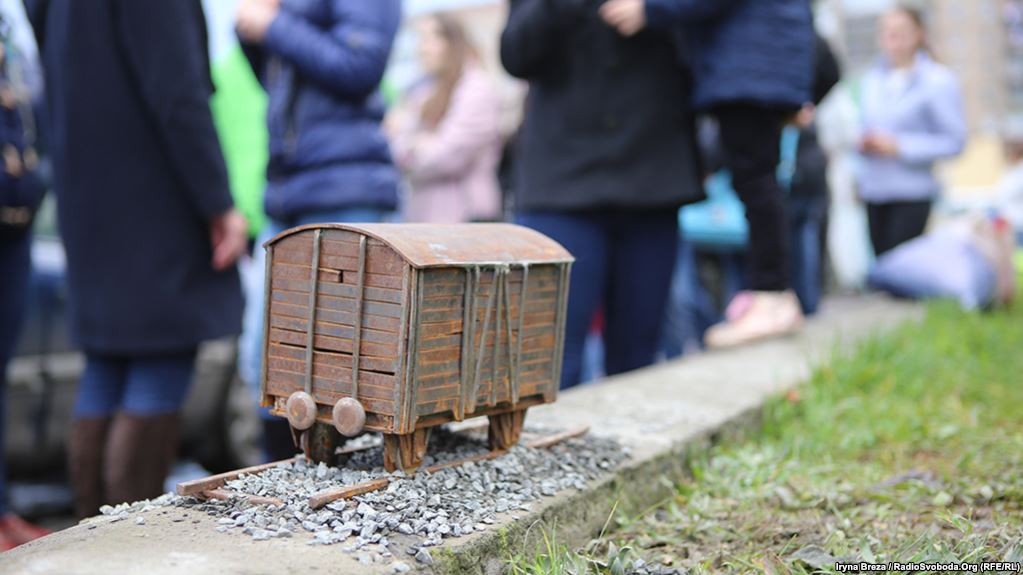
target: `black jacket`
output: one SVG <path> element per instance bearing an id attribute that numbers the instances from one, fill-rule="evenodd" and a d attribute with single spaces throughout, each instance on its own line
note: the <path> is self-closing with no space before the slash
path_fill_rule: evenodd
<path id="1" fill-rule="evenodd" d="M 508 21 L 501 38 L 501 60 L 509 73 L 530 82 L 525 118 L 518 142 L 516 174 L 517 210 L 583 210 L 620 207 L 641 209 L 674 208 L 702 197 L 694 134 L 694 119 L 689 106 L 691 85 L 679 53 L 679 42 L 667 32 L 645 31 L 630 39 L 622 38 L 602 21 L 597 13 L 599 2 L 592 0 L 512 0 Z"/>
<path id="2" fill-rule="evenodd" d="M 208 104 L 211 91 L 205 25 L 200 0 L 29 0 L 25 3 L 38 36 L 47 86 L 50 137 L 60 229 L 66 247 L 72 327 L 78 343 L 88 352 L 132 355 L 185 350 L 206 339 L 240 332 L 242 299 L 237 271 L 213 272 L 208 222 L 232 206 L 226 171 Z"/>
<path id="3" fill-rule="evenodd" d="M 840 82 L 842 72 L 840 64 L 829 43 L 819 34 L 815 34 L 814 63 L 814 75 L 811 93 L 811 100 L 814 105 L 819 105 L 830 92 Z"/>

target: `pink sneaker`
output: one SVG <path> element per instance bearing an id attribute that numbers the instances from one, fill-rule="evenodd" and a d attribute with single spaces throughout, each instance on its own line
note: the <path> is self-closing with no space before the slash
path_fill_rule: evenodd
<path id="1" fill-rule="evenodd" d="M 790 334 L 798 331 L 803 327 L 804 319 L 798 300 L 792 291 L 780 292 L 749 292 L 739 293 L 728 307 L 725 321 L 709 328 L 704 341 L 709 348 L 722 348 L 738 346 L 755 341 Z"/>
<path id="2" fill-rule="evenodd" d="M 753 303 L 755 292 L 747 291 L 739 291 L 732 299 L 725 311 L 724 317 L 726 321 L 733 322 L 738 320 L 749 310 Z"/>

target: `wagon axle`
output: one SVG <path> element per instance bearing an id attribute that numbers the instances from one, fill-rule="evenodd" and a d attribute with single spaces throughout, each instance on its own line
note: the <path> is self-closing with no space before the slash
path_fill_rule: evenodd
<path id="1" fill-rule="evenodd" d="M 312 397 L 304 391 L 298 391 L 289 396 L 286 406 L 287 418 L 295 433 L 296 445 L 302 449 L 307 458 L 313 461 L 333 463 L 339 445 L 347 438 L 357 437 L 363 430 L 365 422 L 365 411 L 354 398 L 341 398 L 336 402 L 332 411 L 333 428 L 316 420 L 317 407 Z M 389 473 L 399 469 L 413 473 L 420 465 L 427 452 L 431 427 L 422 427 L 408 434 L 383 434 L 384 467 Z M 488 444 L 493 451 L 505 451 L 519 442 L 524 424 L 526 409 L 522 409 L 509 412 L 489 415 Z"/>

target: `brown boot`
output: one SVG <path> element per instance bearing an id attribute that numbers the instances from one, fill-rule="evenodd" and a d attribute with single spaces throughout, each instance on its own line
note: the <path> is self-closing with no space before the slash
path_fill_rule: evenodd
<path id="1" fill-rule="evenodd" d="M 133 502 L 157 497 L 164 493 L 163 485 L 176 455 L 177 441 L 178 417 L 177 413 L 155 416 L 143 416 L 121 413 L 114 420 L 107 445 L 107 456 L 105 468 L 105 483 L 109 504 Z"/>
<path id="2" fill-rule="evenodd" d="M 77 419 L 72 424 L 68 450 L 68 465 L 74 496 L 75 512 L 79 520 L 99 514 L 99 509 L 105 500 L 103 481 L 104 455 L 108 432 L 111 422 L 110 418 Z"/>

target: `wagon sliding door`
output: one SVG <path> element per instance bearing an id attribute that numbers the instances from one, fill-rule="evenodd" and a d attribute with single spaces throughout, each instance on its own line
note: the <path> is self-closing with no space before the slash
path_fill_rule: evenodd
<path id="1" fill-rule="evenodd" d="M 558 386 L 561 351 L 557 344 L 559 331 L 564 329 L 564 306 L 562 285 L 567 281 L 567 265 L 542 265 L 528 266 L 519 264 L 418 270 L 422 298 L 417 300 L 419 328 L 414 353 L 414 418 L 422 425 L 432 424 L 431 417 L 462 419 L 470 416 L 517 410 L 554 399 Z"/>
<path id="2" fill-rule="evenodd" d="M 366 429 L 393 433 L 396 427 L 399 359 L 402 354 L 403 316 L 408 304 L 409 267 L 393 250 L 379 241 L 351 231 L 335 229 L 309 229 L 282 238 L 268 248 L 268 307 L 266 321 L 263 404 L 271 406 L 274 413 L 284 414 L 284 404 L 291 393 L 305 389 L 316 399 L 317 421 L 330 422 L 332 405 L 341 398 L 355 396 L 366 410 Z"/>

